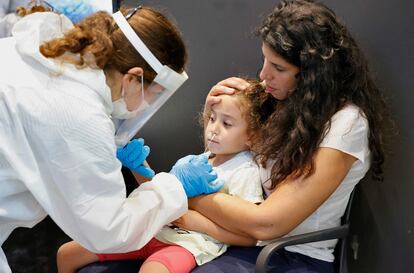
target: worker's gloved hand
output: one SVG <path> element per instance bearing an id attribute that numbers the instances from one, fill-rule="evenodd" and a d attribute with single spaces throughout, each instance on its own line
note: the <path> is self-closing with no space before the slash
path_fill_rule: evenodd
<path id="1" fill-rule="evenodd" d="M 178 160 L 173 167 L 169 173 L 175 175 L 182 184 L 186 194 L 188 198 L 189 198 L 203 194 L 208 194 L 216 192 L 223 186 L 224 182 L 221 180 L 217 180 L 217 175 L 212 166 L 208 161 L 208 156 L 205 154 L 196 156 L 194 155 L 189 155 L 185 157 Z"/>
<path id="2" fill-rule="evenodd" d="M 152 178 L 155 174 L 153 170 L 149 167 L 144 165 L 145 160 L 148 156 L 150 152 L 150 148 L 144 144 L 144 140 L 141 138 L 137 139 L 133 139 L 132 141 L 122 148 L 117 148 L 117 158 L 121 161 L 122 165 L 139 174 L 145 177 Z"/>

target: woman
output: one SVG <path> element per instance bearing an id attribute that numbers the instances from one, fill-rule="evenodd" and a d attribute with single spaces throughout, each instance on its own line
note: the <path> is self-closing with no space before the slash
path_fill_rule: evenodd
<path id="1" fill-rule="evenodd" d="M 183 214 L 187 209 L 187 197 L 216 191 L 219 187 L 209 185 L 216 176 L 207 160 L 195 157 L 177 162 L 170 173 L 160 173 L 147 183 L 126 197 L 120 162 L 116 158 L 115 132 L 112 120 L 113 104 L 127 94 L 138 94 L 138 99 L 132 98 L 136 106 L 142 105 L 142 85 L 152 81 L 156 74 L 127 39 L 110 14 L 103 12 L 96 13 L 74 26 L 67 17 L 49 12 L 36 12 L 20 20 L 13 29 L 13 37 L 0 39 L 0 125 L 0 180 L 2 192 L 0 196 L 0 242 L 3 243 L 14 229 L 21 226 L 32 227 L 48 214 L 66 234 L 92 251 L 110 252 L 129 251 L 143 246 L 162 226 Z M 150 8 L 137 8 L 128 13 L 128 23 L 160 62 L 179 73 L 183 71 L 187 58 L 186 49 L 178 31 L 165 16 Z M 4 253 L 0 250 L 0 272 L 10 272 Z M 35 7 L 36 11 L 47 10 L 43 7 Z"/>
<path id="2" fill-rule="evenodd" d="M 266 91 L 279 100 L 276 109 L 265 128 L 262 142 L 256 145 L 256 153 L 264 167 L 262 173 L 267 199 L 257 206 L 221 193 L 190 199 L 189 206 L 229 230 L 250 236 L 260 241 L 268 240 L 287 235 L 295 235 L 324 229 L 339 225 L 351 192 L 370 168 L 375 179 L 382 180 L 383 148 L 383 125 L 387 119 L 385 102 L 368 71 L 367 64 L 360 50 L 346 28 L 339 21 L 334 12 L 322 4 L 301 0 L 285 0 L 265 19 L 258 32 L 263 41 L 262 48 L 264 61 L 260 76 L 266 86 Z M 333 250 L 337 240 L 286 247 L 271 259 L 272 272 L 333 272 Z M 256 259 L 261 247 L 251 248 L 233 248 L 216 260 L 197 269 L 192 272 L 253 272 Z M 242 88 L 247 84 L 239 78 L 230 78 L 219 83 L 211 92 L 207 102 L 213 105 L 217 100 L 214 96 L 224 93 L 231 93 L 233 88 Z M 184 217 L 182 226 L 191 229 L 192 225 L 190 217 Z"/>
<path id="3" fill-rule="evenodd" d="M 368 70 L 367 64 L 362 53 L 344 25 L 340 23 L 334 12 L 322 4 L 303 0 L 287 0 L 282 2 L 265 19 L 257 32 L 263 42 L 262 47 L 264 62 L 260 75 L 267 92 L 278 100 L 275 110 L 263 130 L 263 139 L 252 147 L 263 166 L 261 173 L 267 198 L 262 204 L 256 205 L 222 193 L 189 199 L 189 206 L 229 231 L 253 238 L 261 242 L 287 235 L 300 234 L 338 226 L 352 190 L 370 169 L 375 179 L 382 180 L 383 148 L 384 127 L 387 120 L 386 105 Z M 273 256 L 270 262 L 272 272 L 333 272 L 333 250 L 337 240 L 287 247 Z M 248 248 L 231 247 L 222 256 L 193 270 L 198 273 L 243 272 L 254 272 L 256 259 L 262 246 Z M 208 107 L 221 100 L 216 95 L 233 93 L 235 89 L 243 89 L 249 85 L 243 80 L 238 78 L 229 78 L 217 84 L 210 92 L 207 102 Z M 190 212 L 174 223 L 183 228 L 211 234 L 209 230 L 200 227 Z M 80 272 L 101 272 L 84 270 Z M 135 272 L 125 270 L 121 272 Z"/>

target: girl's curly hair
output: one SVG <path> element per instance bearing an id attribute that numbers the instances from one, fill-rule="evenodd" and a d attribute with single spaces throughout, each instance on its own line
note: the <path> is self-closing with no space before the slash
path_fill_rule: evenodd
<path id="1" fill-rule="evenodd" d="M 271 114 L 275 111 L 276 103 L 277 102 L 275 98 L 269 94 L 264 92 L 264 86 L 256 79 L 244 77 L 245 80 L 250 84 L 249 87 L 242 91 L 237 91 L 233 96 L 237 98 L 240 106 L 242 117 L 247 121 L 247 133 L 250 141 L 253 145 L 251 148 L 254 153 L 254 147 L 259 145 L 255 143 L 261 142 L 262 137 L 261 134 L 263 126 L 267 121 Z M 210 117 L 211 109 L 205 108 L 203 113 L 199 115 L 199 122 L 201 127 L 205 128 Z"/>
<path id="2" fill-rule="evenodd" d="M 334 12 L 322 4 L 304 0 L 285 0 L 280 3 L 270 15 L 266 17 L 257 32 L 264 42 L 286 60 L 300 69 L 298 77 L 296 90 L 286 99 L 278 103 L 276 110 L 269 119 L 262 134 L 265 145 L 260 146 L 259 154 L 264 165 L 269 159 L 274 160 L 271 175 L 272 189 L 290 175 L 310 175 L 313 171 L 313 157 L 322 140 L 329 130 L 331 117 L 347 104 L 353 104 L 359 107 L 362 115 L 369 121 L 369 148 L 371 152 L 371 168 L 374 179 L 383 180 L 382 165 L 384 161 L 384 126 L 389 118 L 385 101 L 369 72 L 367 62 L 358 46 L 344 25 L 340 23 Z"/>

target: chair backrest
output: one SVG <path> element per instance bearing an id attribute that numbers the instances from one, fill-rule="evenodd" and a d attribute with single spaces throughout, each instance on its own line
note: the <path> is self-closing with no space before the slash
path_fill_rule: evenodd
<path id="1" fill-rule="evenodd" d="M 335 264 L 336 272 L 341 273 L 348 273 L 347 259 L 348 239 L 349 235 L 345 238 L 341 239 L 340 238 L 337 245 L 335 249 Z M 348 225 L 348 229 L 349 229 L 350 221 L 350 215 L 353 201 L 356 189 L 356 186 L 351 193 L 349 199 L 346 209 L 343 216 L 341 220 L 341 224 L 344 225 Z"/>
<path id="2" fill-rule="evenodd" d="M 341 220 L 342 224 L 349 224 L 350 222 L 350 215 L 352 204 L 354 197 L 357 186 L 355 186 L 355 187 L 351 193 L 349 199 L 345 212 Z"/>

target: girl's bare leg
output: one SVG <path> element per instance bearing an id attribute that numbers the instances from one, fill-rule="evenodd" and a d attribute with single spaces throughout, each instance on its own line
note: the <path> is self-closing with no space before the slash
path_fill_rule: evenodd
<path id="1" fill-rule="evenodd" d="M 75 241 L 71 241 L 62 245 L 59 249 L 57 253 L 57 261 L 58 273 L 75 273 L 79 269 L 88 264 L 95 262 L 99 260 L 97 256 L 93 253 L 84 248 Z"/>
<path id="2" fill-rule="evenodd" d="M 148 261 L 150 262 L 145 262 L 141 267 L 139 271 L 139 273 L 170 273 L 169 271 L 162 263 L 154 261 Z"/>

